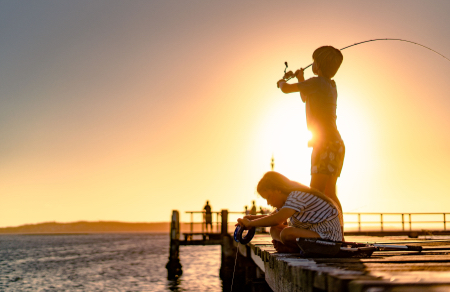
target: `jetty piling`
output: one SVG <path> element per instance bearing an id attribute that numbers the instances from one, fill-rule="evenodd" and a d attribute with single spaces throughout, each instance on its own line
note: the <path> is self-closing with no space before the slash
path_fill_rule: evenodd
<path id="1" fill-rule="evenodd" d="M 170 242 L 169 257 L 169 261 L 166 266 L 168 273 L 168 279 L 174 279 L 178 277 L 182 274 L 182 268 L 179 257 L 180 234 L 180 230 L 179 213 L 177 210 L 173 210 L 171 220 Z"/>
<path id="2" fill-rule="evenodd" d="M 236 292 L 241 291 L 253 291 L 268 292 L 272 291 L 267 284 L 264 277 L 264 273 L 253 261 L 248 255 L 250 255 L 249 247 L 245 245 L 237 245 L 232 236 L 228 231 L 228 215 L 231 213 L 225 209 L 219 213 L 222 220 L 219 232 L 215 233 L 196 232 L 193 229 L 192 212 L 187 212 L 191 214 L 191 232 L 183 232 L 184 239 L 180 238 L 181 229 L 180 231 L 179 212 L 173 209 L 170 236 L 170 248 L 169 261 L 166 266 L 168 273 L 168 278 L 173 279 L 182 275 L 182 268 L 179 257 L 179 247 L 185 245 L 221 245 L 221 257 L 220 278 L 222 279 L 224 291 L 230 291 L 232 282 L 234 283 L 232 291 Z M 202 239 L 197 239 L 193 236 L 200 236 Z M 237 247 L 241 250 L 238 254 Z M 233 278 L 233 271 L 234 273 L 234 281 Z"/>
<path id="3" fill-rule="evenodd" d="M 233 239 L 228 232 L 228 210 L 221 210 L 221 217 L 222 219 L 220 233 L 192 232 L 192 226 L 191 228 L 191 232 L 184 232 L 184 240 L 180 240 L 180 229 L 179 214 L 178 210 L 173 210 L 171 220 L 170 242 L 169 255 L 169 261 L 166 266 L 168 273 L 168 278 L 172 279 L 182 275 L 182 268 L 179 257 L 179 245 L 221 245 L 221 255 L 223 270 L 221 268 L 221 273 L 228 274 L 228 268 L 229 263 L 234 263 L 236 252 L 236 248 L 233 243 Z M 203 239 L 193 239 L 194 235 L 201 235 Z"/>

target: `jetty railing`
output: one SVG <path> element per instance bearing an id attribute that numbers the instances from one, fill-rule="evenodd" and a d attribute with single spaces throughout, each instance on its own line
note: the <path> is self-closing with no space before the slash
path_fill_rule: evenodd
<path id="1" fill-rule="evenodd" d="M 345 229 L 349 229 L 356 225 L 356 229 L 360 232 L 371 230 L 387 231 L 400 230 L 405 232 L 407 231 L 422 230 L 436 230 L 447 231 L 447 227 L 450 219 L 450 213 L 443 212 L 445 213 L 344 213 L 344 221 Z"/>
<path id="2" fill-rule="evenodd" d="M 445 231 L 450 232 L 450 212 L 438 213 L 370 213 L 346 212 L 344 215 L 344 224 L 346 232 L 357 233 L 362 233 L 371 231 L 386 232 L 394 232 L 398 231 L 405 232 L 431 230 Z M 186 211 L 187 214 L 190 214 L 190 233 L 194 232 L 195 226 L 201 225 L 201 232 L 205 232 L 205 211 Z M 215 226 L 216 232 L 220 232 L 222 223 L 222 212 L 212 212 L 212 226 Z M 228 211 L 228 216 L 235 215 L 236 219 L 240 216 L 245 215 L 245 211 Z M 234 226 L 235 220 L 227 218 L 227 222 L 229 226 Z M 259 211 L 257 214 L 261 214 Z"/>

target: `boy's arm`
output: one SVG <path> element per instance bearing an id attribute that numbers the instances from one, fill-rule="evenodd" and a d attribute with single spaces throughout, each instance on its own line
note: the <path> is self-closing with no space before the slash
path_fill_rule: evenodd
<path id="1" fill-rule="evenodd" d="M 302 68 L 298 70 L 295 73 L 295 75 L 299 82 L 301 82 L 305 81 L 304 74 L 304 69 Z M 303 102 L 307 102 L 306 101 L 305 95 L 304 97 L 300 91 L 300 95 Z"/>
<path id="2" fill-rule="evenodd" d="M 291 84 L 287 83 L 284 79 L 282 79 L 277 82 L 278 86 L 284 94 L 285 93 L 299 92 L 299 87 L 298 89 L 297 83 Z"/>
<path id="3" fill-rule="evenodd" d="M 268 216 L 269 215 L 265 215 L 263 214 L 261 215 L 248 215 L 243 217 L 250 220 L 253 220 Z"/>
<path id="4" fill-rule="evenodd" d="M 259 227 L 274 226 L 282 224 L 297 211 L 294 210 L 289 208 L 281 208 L 277 213 L 253 220 L 249 220 L 245 218 L 243 219 L 238 219 L 238 222 L 243 225 L 245 225 L 246 228 Z"/>
<path id="5" fill-rule="evenodd" d="M 277 86 L 280 88 L 283 93 L 287 93 L 298 92 L 300 91 L 298 87 L 297 83 L 292 84 L 288 84 L 285 79 L 282 79 L 277 82 Z M 289 75 L 287 76 L 295 75 L 295 76 L 299 82 L 301 82 L 305 81 L 304 76 L 304 69 L 302 68 L 293 73 L 290 71 L 285 74 L 285 78 L 287 73 Z M 303 96 L 302 95 L 302 99 L 303 103 L 305 101 Z"/>

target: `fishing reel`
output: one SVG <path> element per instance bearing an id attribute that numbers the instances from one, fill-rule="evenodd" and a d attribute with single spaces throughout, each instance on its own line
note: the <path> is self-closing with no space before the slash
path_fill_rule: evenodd
<path id="1" fill-rule="evenodd" d="M 245 229 L 246 230 L 244 226 L 238 225 L 235 230 L 234 235 L 234 240 L 239 243 L 244 244 L 244 245 L 250 242 L 253 238 L 255 234 L 256 228 L 254 227 L 248 230 L 247 234 L 243 237 L 243 233 Z"/>
<path id="2" fill-rule="evenodd" d="M 282 79 L 286 80 L 287 81 L 295 77 L 297 76 L 291 71 L 286 72 L 286 71 L 288 67 L 288 63 L 286 62 L 285 61 L 285 66 L 284 75 Z"/>
<path id="3" fill-rule="evenodd" d="M 286 61 L 285 63 L 284 62 L 285 66 L 284 74 L 282 78 L 283 79 L 287 82 L 288 81 L 293 78 L 296 77 L 295 73 L 291 71 L 286 72 L 286 71 L 288 67 L 288 63 Z M 303 68 L 303 70 L 304 70 L 312 66 L 314 64 L 309 64 L 309 65 Z M 278 85 L 277 83 L 277 87 L 279 87 Z"/>
<path id="4" fill-rule="evenodd" d="M 293 78 L 297 76 L 291 71 L 286 72 L 286 71 L 288 67 L 288 63 L 286 61 L 285 63 L 285 67 L 284 74 L 282 78 L 283 79 L 286 81 L 288 81 Z M 278 85 L 277 83 L 277 87 L 279 87 Z"/>

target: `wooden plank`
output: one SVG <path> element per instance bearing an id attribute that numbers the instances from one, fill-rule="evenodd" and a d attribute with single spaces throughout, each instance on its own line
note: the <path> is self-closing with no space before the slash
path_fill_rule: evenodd
<path id="1" fill-rule="evenodd" d="M 371 274 L 382 278 L 391 282 L 425 282 L 446 283 L 450 283 L 450 271 L 433 271 L 428 270 L 424 271 L 406 271 L 398 272 L 394 271 L 384 272 L 383 271 L 379 272 L 371 272 Z"/>
<path id="2" fill-rule="evenodd" d="M 261 258 L 262 257 L 258 256 L 255 252 L 255 249 L 251 249 L 250 252 L 251 257 L 256 265 L 264 272 L 265 272 L 265 267 L 264 263 Z"/>
<path id="3" fill-rule="evenodd" d="M 348 286 L 348 291 L 351 292 L 381 291 L 386 292 L 390 291 L 401 292 L 421 292 L 425 291 L 436 292 L 446 292 L 450 291 L 450 283 L 433 283 L 411 282 L 395 282 L 374 280 L 355 280 L 350 282 Z"/>
<path id="4" fill-rule="evenodd" d="M 448 263 L 410 263 L 407 264 L 403 263 L 377 263 L 373 264 L 369 263 L 348 263 L 344 264 L 340 263 L 335 265 L 331 264 L 327 264 L 327 266 L 331 267 L 347 269 L 349 270 L 364 271 L 371 274 L 375 274 L 378 272 L 393 272 L 391 273 L 400 272 L 450 272 L 450 264 Z"/>
<path id="5" fill-rule="evenodd" d="M 220 245 L 222 244 L 222 240 L 191 240 L 187 241 L 183 240 L 184 241 L 179 241 L 179 244 L 182 245 L 186 246 L 197 245 Z"/>
<path id="6" fill-rule="evenodd" d="M 376 258 L 378 257 L 364 258 L 315 258 L 315 262 L 326 263 L 353 263 L 357 262 L 366 263 L 401 263 L 399 262 L 408 263 L 419 263 L 438 262 L 443 263 L 450 262 L 450 255 L 426 255 L 422 256 L 416 255 L 405 255 L 403 256 L 396 256 L 382 257 Z"/>

